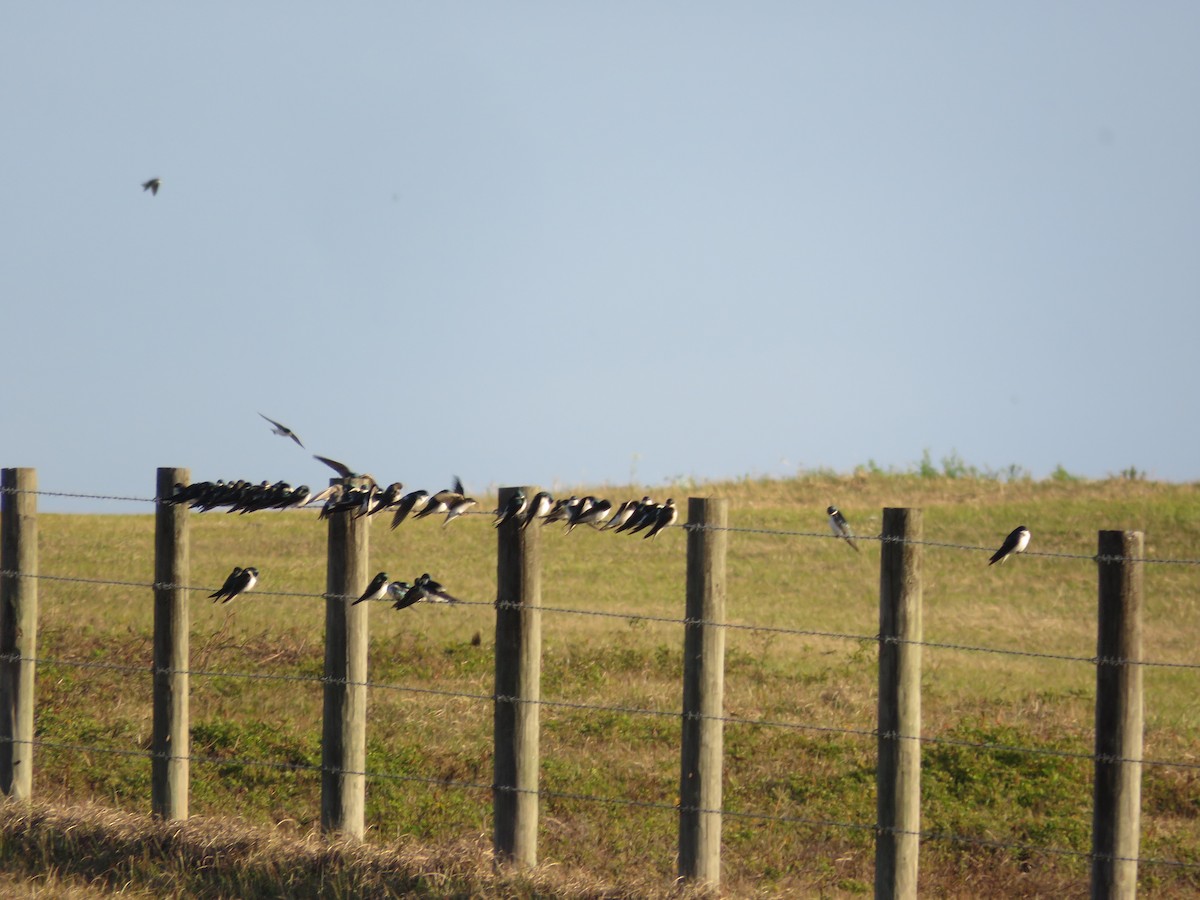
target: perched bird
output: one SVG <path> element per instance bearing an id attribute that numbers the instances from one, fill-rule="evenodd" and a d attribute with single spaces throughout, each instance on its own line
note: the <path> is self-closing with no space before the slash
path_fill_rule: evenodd
<path id="1" fill-rule="evenodd" d="M 161 186 L 162 179 L 158 177 L 154 177 L 141 184 L 143 191 L 149 190 L 155 196 Z"/>
<path id="2" fill-rule="evenodd" d="M 517 489 L 510 497 L 504 508 L 498 511 L 497 517 L 494 523 L 494 527 L 499 527 L 511 521 L 519 522 L 521 516 L 529 506 L 528 499 L 523 490 Z"/>
<path id="3" fill-rule="evenodd" d="M 403 609 L 422 601 L 445 603 L 460 602 L 456 598 L 446 592 L 440 583 L 433 581 L 428 573 L 423 573 L 410 587 L 399 581 L 392 586 L 398 589 L 392 592 L 394 596 L 398 593 L 400 588 L 406 588 L 393 605 L 395 609 Z"/>
<path id="4" fill-rule="evenodd" d="M 550 512 L 554 505 L 553 497 L 547 491 L 540 491 L 535 496 L 529 505 L 527 513 L 524 520 L 521 525 L 523 530 L 527 528 L 531 522 L 539 518 L 545 518 Z"/>
<path id="5" fill-rule="evenodd" d="M 466 497 L 463 485 L 460 479 L 455 476 L 452 488 L 441 490 L 428 499 L 426 507 L 414 515 L 415 519 L 434 515 L 447 514 L 446 524 L 477 501 Z M 459 512 L 452 511 L 452 507 L 456 507 L 463 502 L 471 499 Z"/>
<path id="6" fill-rule="evenodd" d="M 370 583 L 362 596 L 356 600 L 350 605 L 356 605 L 363 602 L 383 599 L 388 593 L 388 576 L 386 572 L 379 572 Z"/>
<path id="7" fill-rule="evenodd" d="M 649 531 L 644 535 L 644 539 L 649 539 L 655 537 L 659 532 L 672 525 L 678 520 L 678 511 L 672 498 L 668 498 L 666 502 L 657 512 L 653 525 Z"/>
<path id="8" fill-rule="evenodd" d="M 219 590 L 209 595 L 214 602 L 223 598 L 223 602 L 229 602 L 238 596 L 252 589 L 257 582 L 259 571 L 254 567 L 248 567 L 244 569 L 240 567 L 235 567 Z"/>
<path id="9" fill-rule="evenodd" d="M 642 501 L 638 508 L 625 525 L 618 529 L 617 532 L 626 531 L 631 535 L 654 524 L 657 520 L 658 515 L 663 506 L 656 503 L 647 496 Z"/>
<path id="10" fill-rule="evenodd" d="M 566 499 L 561 499 L 555 502 L 550 510 L 543 518 L 543 525 L 559 521 L 568 522 L 574 510 L 581 501 L 577 496 L 573 495 Z"/>
<path id="11" fill-rule="evenodd" d="M 582 504 L 575 512 L 569 521 L 566 529 L 568 533 L 578 525 L 590 525 L 598 528 L 610 514 L 612 507 L 611 500 L 601 499 L 592 502 L 584 508 Z"/>
<path id="12" fill-rule="evenodd" d="M 1024 551 L 1028 546 L 1031 534 L 1027 526 L 1021 525 L 1014 530 L 1007 536 L 1002 545 L 990 559 L 989 566 L 998 562 L 1002 562 L 1010 556 Z"/>
<path id="13" fill-rule="evenodd" d="M 313 495 L 309 485 L 301 485 L 291 491 L 290 495 L 280 501 L 276 508 L 283 509 L 296 509 L 301 508 L 308 504 Z"/>
<path id="14" fill-rule="evenodd" d="M 382 493 L 377 484 L 371 483 L 366 490 L 361 492 L 361 496 L 358 497 L 358 507 L 354 517 L 369 516 L 379 509 L 381 502 L 380 498 Z"/>
<path id="15" fill-rule="evenodd" d="M 834 535 L 843 538 L 855 551 L 859 551 L 851 529 L 843 515 L 835 506 L 830 505 L 827 509 L 830 525 Z"/>
<path id="16" fill-rule="evenodd" d="M 273 426 L 273 433 L 291 439 L 302 448 L 304 446 L 294 431 L 282 424 L 266 416 L 260 412 L 259 415 L 267 421 Z"/>
<path id="17" fill-rule="evenodd" d="M 402 498 L 401 492 L 403 489 L 403 484 L 399 482 L 395 482 L 390 484 L 380 492 L 377 504 L 373 512 L 382 512 L 397 505 Z"/>
<path id="18" fill-rule="evenodd" d="M 325 519 L 329 517 L 343 501 L 346 490 L 344 484 L 339 483 L 331 485 L 317 497 L 325 496 L 325 501 L 319 514 L 319 519 Z"/>
<path id="19" fill-rule="evenodd" d="M 394 529 L 415 509 L 419 512 L 428 501 L 430 496 L 426 490 L 417 490 L 405 495 L 396 503 L 396 510 L 390 527 Z"/>
<path id="20" fill-rule="evenodd" d="M 630 518 L 638 508 L 640 502 L 632 499 L 623 502 L 620 506 L 617 511 L 603 526 L 601 530 L 617 529 L 626 524 Z"/>

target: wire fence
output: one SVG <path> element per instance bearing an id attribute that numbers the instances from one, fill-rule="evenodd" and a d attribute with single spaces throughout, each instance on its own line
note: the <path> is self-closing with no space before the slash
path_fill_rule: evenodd
<path id="1" fill-rule="evenodd" d="M 1025 557 L 1100 562 L 1135 562 L 1149 565 L 1200 566 L 1200 559 L 1185 558 L 1137 557 L 1025 549 L 1022 553 Z M 718 531 L 736 534 L 749 534 L 782 537 L 795 537 L 837 541 L 845 540 L 841 536 L 825 531 L 794 530 L 747 526 L 717 526 L 682 522 L 680 527 L 689 531 Z M 946 541 L 920 539 L 916 540 L 883 535 L 854 534 L 856 541 L 918 545 L 925 547 L 989 554 L 995 553 L 995 547 Z M 0 487 L 0 494 L 29 494 L 39 496 L 148 503 L 156 505 L 163 502 L 163 498 L 151 498 L 77 492 L 34 490 Z M 460 515 L 497 517 L 503 511 L 470 509 Z M 310 596 L 280 592 L 279 596 Z M 257 512 L 282 512 L 285 510 L 261 510 Z"/>
<path id="2" fill-rule="evenodd" d="M 206 668 L 164 669 L 151 666 L 57 657 L 0 654 L 0 663 L 30 662 L 40 668 L 68 667 L 135 676 L 186 674 L 191 677 L 321 685 L 333 683 L 483 704 L 530 703 L 546 708 L 681 720 L 689 717 L 714 719 L 726 725 L 811 732 L 824 735 L 877 739 L 881 737 L 988 752 L 1016 753 L 1092 762 L 1121 762 L 1192 771 L 1200 770 L 1200 763 L 1182 760 L 1132 759 L 1050 747 L 1031 747 L 930 735 L 902 735 L 873 729 L 726 715 L 709 716 L 621 704 L 607 704 L 558 699 L 531 699 L 497 694 L 372 681 L 352 681 L 319 675 L 219 670 Z M 1077 850 L 930 830 L 885 829 L 876 824 L 728 809 L 688 809 L 725 817 L 815 828 L 877 833 L 884 831 L 913 835 L 925 840 L 1078 859 L 1092 859 L 1093 854 Z M 713 622 L 693 618 L 567 607 L 541 606 L 543 613 L 679 626 L 705 625 L 735 631 L 859 642 L 881 642 L 881 635 L 747 623 Z M 1177 670 L 1200 670 L 1200 662 L 1110 658 L 936 641 L 915 640 L 902 642 L 935 650 L 989 654 L 1090 665 L 1126 665 Z M 42 573 L 32 574 L 0 569 L 0 578 L 34 578 L 48 582 L 76 583 L 151 590 L 170 589 L 212 593 L 216 586 L 184 585 Z M 488 783 L 406 773 L 364 770 L 345 774 L 462 790 L 489 792 L 515 789 Z M 633 807 L 677 814 L 681 804 L 541 789 L 530 791 L 541 798 Z M 1168 566 L 1200 566 L 1200 559 L 1105 556 L 1065 552 L 1025 550 L 1024 556 L 1097 563 L 1126 562 Z M 182 757 L 202 765 L 260 767 L 300 773 L 326 772 L 320 764 L 195 754 Z M 742 526 L 721 527 L 685 524 L 681 528 L 795 539 L 842 540 L 832 533 Z M 100 753 L 151 760 L 153 751 L 38 739 L 29 742 L 44 749 Z M 358 599 L 350 595 L 255 589 L 254 598 L 280 598 L 306 601 Z M 158 503 L 157 498 L 39 490 L 32 493 L 44 496 Z M 907 540 L 901 542 L 966 553 L 993 553 L 995 548 L 938 540 Z M 1200 862 L 1138 856 L 1113 859 L 1187 870 L 1200 870 Z M 481 601 L 459 601 L 462 607 L 504 608 L 504 604 Z M 890 542 L 895 538 L 855 534 L 856 540 Z M 496 511 L 471 511 L 476 515 L 496 516 Z"/>
<path id="3" fill-rule="evenodd" d="M 879 633 L 856 633 L 760 624 L 720 621 L 619 611 L 549 606 L 539 606 L 540 612 L 634 622 L 673 625 L 705 625 L 721 629 L 798 637 L 809 637 L 873 643 L 881 640 Z M 900 643 L 940 650 L 981 653 L 1097 665 L 1127 665 L 1151 668 L 1200 669 L 1200 662 L 1115 658 L 1066 654 L 939 641 L 911 640 L 889 637 L 881 639 L 886 643 Z M 0 569 L 0 577 L 31 578 L 44 581 L 141 588 L 148 590 L 180 590 L 209 594 L 217 590 L 217 586 L 206 586 L 94 578 L 41 573 L 32 574 Z M 262 598 L 279 598 L 305 600 L 356 600 L 355 595 L 254 589 L 253 594 L 239 595 L 238 603 L 249 602 Z M 458 600 L 455 605 L 465 608 L 476 607 L 516 609 L 518 605 L 484 601 Z M 375 602 L 391 606 L 392 600 L 384 599 Z"/>

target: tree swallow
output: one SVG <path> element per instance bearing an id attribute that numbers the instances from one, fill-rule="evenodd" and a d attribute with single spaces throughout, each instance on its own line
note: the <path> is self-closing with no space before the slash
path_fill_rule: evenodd
<path id="1" fill-rule="evenodd" d="M 989 566 L 998 562 L 1004 562 L 1009 556 L 1023 552 L 1028 546 L 1031 534 L 1028 528 L 1022 525 L 1011 532 L 1004 541 L 1002 545 L 990 559 Z"/>
<path id="2" fill-rule="evenodd" d="M 834 506 L 830 505 L 827 509 L 830 525 L 834 535 L 843 538 L 855 551 L 859 551 L 851 529 L 841 512 Z"/>
<path id="3" fill-rule="evenodd" d="M 522 490 L 517 490 L 509 499 L 504 509 L 499 511 L 493 526 L 498 528 L 510 521 L 518 521 L 528 506 L 528 499 Z"/>
<path id="4" fill-rule="evenodd" d="M 395 609 L 403 609 L 422 601 L 445 603 L 459 602 L 456 598 L 445 592 L 441 584 L 432 580 L 428 573 L 423 573 L 411 587 L 403 583 L 399 582 L 394 585 L 393 595 L 398 597 L 393 605 Z M 402 595 L 397 596 L 404 589 Z"/>
<path id="5" fill-rule="evenodd" d="M 604 499 L 599 499 L 585 506 L 581 504 L 570 518 L 566 529 L 568 533 L 578 525 L 590 525 L 598 528 L 610 514 L 612 506 L 611 501 Z"/>
<path id="6" fill-rule="evenodd" d="M 429 499 L 429 493 L 424 490 L 417 490 L 405 495 L 396 503 L 396 510 L 390 526 L 393 530 L 415 509 L 422 507 Z"/>
<path id="7" fill-rule="evenodd" d="M 645 496 L 633 514 L 624 525 L 617 529 L 618 533 L 625 531 L 632 535 L 653 524 L 656 520 L 659 512 L 663 507 L 652 500 L 649 496 Z"/>
<path id="8" fill-rule="evenodd" d="M 617 511 L 603 526 L 601 530 L 605 530 L 616 529 L 625 524 L 638 508 L 640 502 L 632 499 L 623 502 L 620 506 Z"/>
<path id="9" fill-rule="evenodd" d="M 322 462 L 334 470 L 341 478 L 352 478 L 357 477 L 357 473 L 354 472 L 341 462 L 329 458 L 314 454 L 314 458 Z"/>
<path id="10" fill-rule="evenodd" d="M 222 602 L 229 602 L 238 596 L 252 589 L 257 582 L 259 571 L 254 567 L 248 567 L 244 569 L 235 566 L 219 590 L 209 595 L 214 601 L 224 598 Z"/>
<path id="11" fill-rule="evenodd" d="M 267 421 L 273 426 L 273 433 L 291 439 L 302 448 L 304 446 L 294 431 L 282 424 L 266 416 L 260 412 L 259 415 Z"/>
<path id="12" fill-rule="evenodd" d="M 373 579 L 361 597 L 354 601 L 351 605 L 356 605 L 365 601 L 371 601 L 383 599 L 388 594 L 388 576 L 386 572 L 379 572 Z"/>
<path id="13" fill-rule="evenodd" d="M 648 539 L 655 537 L 659 532 L 672 525 L 677 521 L 678 515 L 678 511 L 672 498 L 668 498 L 665 505 L 659 509 L 655 518 L 653 526 L 643 538 Z"/>
<path id="14" fill-rule="evenodd" d="M 446 505 L 446 518 L 442 526 L 444 528 L 454 519 L 462 515 L 472 506 L 476 505 L 477 501 L 473 498 L 465 497 L 460 496 L 449 500 Z"/>
<path id="15" fill-rule="evenodd" d="M 547 491 L 540 491 L 535 496 L 529 505 L 528 512 L 521 526 L 523 530 L 528 527 L 530 523 L 539 518 L 545 518 L 550 512 L 554 504 L 552 496 Z"/>
<path id="16" fill-rule="evenodd" d="M 148 180 L 142 184 L 143 191 L 149 190 L 155 196 L 161 186 L 162 179 L 158 177 L 155 177 Z"/>

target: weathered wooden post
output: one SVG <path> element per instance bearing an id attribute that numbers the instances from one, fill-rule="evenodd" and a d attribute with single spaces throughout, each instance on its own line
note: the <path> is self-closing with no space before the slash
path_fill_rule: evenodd
<path id="1" fill-rule="evenodd" d="M 365 829 L 365 794 L 368 619 L 370 603 L 351 605 L 366 588 L 371 575 L 368 571 L 369 517 L 357 515 L 357 509 L 335 512 L 329 517 L 327 569 L 324 706 L 323 710 L 321 822 L 323 830 L 362 839 Z M 368 487 L 368 478 L 330 480 L 350 487 Z"/>
<path id="2" fill-rule="evenodd" d="M 541 634 L 541 595 L 540 522 L 523 529 L 518 521 L 511 521 L 498 528 L 494 717 L 494 785 L 493 789 L 494 853 L 498 860 L 532 866 L 537 864 L 538 797 L 540 768 L 539 713 L 542 641 Z M 499 491 L 499 509 L 504 509 L 512 496 L 520 489 L 532 501 L 534 488 L 507 488 Z"/>
<path id="3" fill-rule="evenodd" d="M 922 625 L 922 545 L 923 531 L 922 511 L 918 509 L 886 508 L 883 513 L 880 577 L 880 598 L 876 861 L 875 866 L 875 898 L 916 900 L 917 892 L 920 815 L 920 748 L 921 718 L 920 685 Z"/>
<path id="4" fill-rule="evenodd" d="M 681 878 L 703 882 L 716 889 L 720 882 L 722 813 L 723 715 L 727 530 L 727 500 L 712 498 L 688 498 L 688 526 L 687 539 L 687 565 L 683 665 L 683 695 L 678 853 L 678 871 Z"/>
<path id="5" fill-rule="evenodd" d="M 0 568 L 13 574 L 0 576 L 0 675 L 0 791 L 13 800 L 31 800 L 34 753 L 34 700 L 38 599 L 38 555 L 37 476 L 34 468 L 4 468 L 0 476 Z"/>
<path id="6" fill-rule="evenodd" d="M 1140 827 L 1141 761 L 1143 746 L 1142 609 L 1143 537 L 1142 532 L 1100 531 L 1098 543 L 1099 608 L 1098 621 L 1091 896 L 1097 900 L 1129 900 L 1136 896 Z"/>
<path id="7" fill-rule="evenodd" d="M 161 467 L 157 471 L 155 537 L 153 670 L 153 711 L 151 757 L 151 801 L 153 814 L 167 820 L 187 819 L 189 813 L 190 733 L 189 668 L 189 597 L 190 567 L 189 514 L 187 505 L 169 505 L 161 501 L 174 493 L 176 484 L 190 484 L 190 469 Z"/>

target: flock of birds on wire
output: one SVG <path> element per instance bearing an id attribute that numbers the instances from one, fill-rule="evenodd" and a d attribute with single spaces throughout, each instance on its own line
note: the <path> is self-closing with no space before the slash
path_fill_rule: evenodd
<path id="1" fill-rule="evenodd" d="M 417 519 L 445 515 L 442 527 L 471 510 L 478 501 L 468 496 L 460 479 L 455 477 L 452 487 L 432 494 L 422 489 L 405 493 L 399 481 L 381 488 L 371 475 L 359 475 L 337 460 L 314 454 L 314 458 L 329 466 L 343 479 L 314 495 L 307 484 L 294 488 L 285 482 L 255 484 L 244 480 L 176 484 L 174 492 L 161 500 L 168 505 L 185 505 L 200 512 L 221 508 L 242 514 L 269 509 L 295 509 L 322 502 L 321 519 L 339 512 L 353 512 L 356 517 L 390 512 L 393 530 L 407 518 Z M 623 502 L 614 513 L 611 501 L 590 495 L 556 500 L 548 492 L 540 491 L 531 500 L 519 487 L 495 514 L 495 528 L 511 524 L 524 530 L 539 519 L 542 525 L 561 521 L 568 533 L 581 524 L 603 531 L 637 533 L 645 530 L 644 539 L 650 539 L 677 522 L 679 513 L 673 498 L 660 505 L 648 496 Z M 421 601 L 444 603 L 459 602 L 425 572 L 411 583 L 390 580 L 385 572 L 379 572 L 354 604 L 391 598 L 394 609 L 405 609 Z M 254 567 L 235 567 L 219 590 L 209 596 L 226 603 L 255 587 L 260 572 Z M 1030 540 L 1030 530 L 1022 524 L 1012 531 L 989 560 L 989 566 L 1026 550 Z M 831 504 L 826 510 L 832 532 L 859 552 L 854 533 L 841 511 Z M 304 447 L 299 437 L 288 427 L 260 413 L 273 427 L 273 432 Z M 361 480 L 362 485 L 351 485 L 350 480 Z"/>

